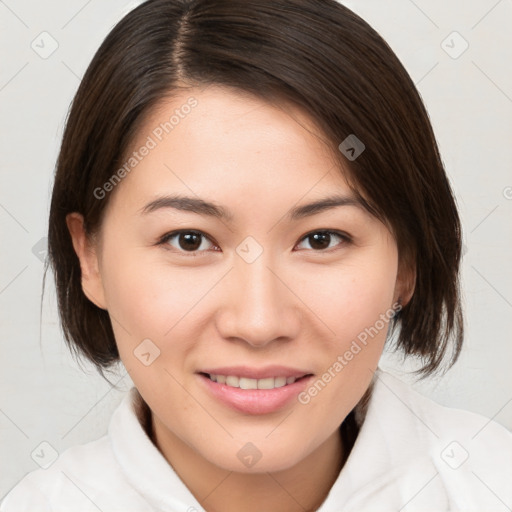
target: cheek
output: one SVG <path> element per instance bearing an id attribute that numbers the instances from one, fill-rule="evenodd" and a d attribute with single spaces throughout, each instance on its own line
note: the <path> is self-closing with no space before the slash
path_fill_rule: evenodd
<path id="1" fill-rule="evenodd" d="M 123 251 L 123 256 L 104 260 L 106 265 L 110 265 L 108 275 L 104 282 L 109 314 L 111 318 L 115 337 L 121 359 L 131 378 L 146 400 L 158 400 L 165 396 L 174 396 L 184 410 L 190 405 L 182 395 L 180 387 L 172 377 L 179 374 L 189 352 L 193 349 L 195 337 L 190 325 L 194 318 L 194 306 L 211 286 L 191 277 L 191 272 L 175 269 L 161 263 L 157 263 L 147 256 L 147 249 L 133 250 Z"/>
<path id="2" fill-rule="evenodd" d="M 132 334 L 133 342 L 146 338 L 162 340 L 178 332 L 206 307 L 208 293 L 215 288 L 223 274 L 222 270 L 209 267 L 190 267 L 167 264 L 160 254 L 146 248 L 126 248 L 122 250 L 104 251 L 103 280 L 109 312 L 122 337 L 126 337 L 126 331 Z M 314 313 L 327 327 L 336 340 L 350 341 L 366 328 L 374 324 L 381 314 L 388 310 L 392 301 L 396 276 L 396 258 L 392 247 L 384 251 L 381 245 L 378 251 L 367 251 L 336 264 L 320 264 L 313 267 L 312 263 L 280 269 L 284 279 L 293 284 L 294 292 L 309 311 Z"/>
<path id="3" fill-rule="evenodd" d="M 334 340 L 338 350 L 358 336 L 360 332 L 373 325 L 380 319 L 380 315 L 388 312 L 393 300 L 396 278 L 396 263 L 393 253 L 370 253 L 364 258 L 341 264 L 335 267 L 323 266 L 318 266 L 314 272 L 303 272 L 299 282 L 297 295 L 303 298 L 309 309 L 313 311 L 332 335 L 326 337 Z"/>
<path id="4" fill-rule="evenodd" d="M 115 252 L 124 257 L 111 257 L 105 252 L 105 266 L 110 265 L 104 280 L 104 285 L 108 307 L 120 356 L 125 366 L 130 372 L 134 381 L 142 374 L 144 381 L 156 382 L 163 377 L 167 379 L 168 375 L 162 372 L 166 369 L 173 373 L 187 371 L 191 352 L 196 349 L 196 340 L 200 338 L 207 319 L 211 319 L 211 301 L 208 296 L 226 270 L 218 270 L 171 266 L 161 256 L 155 259 L 155 252 L 142 248 Z M 148 352 L 158 355 L 149 367 L 142 366 L 140 356 Z"/>
<path id="5" fill-rule="evenodd" d="M 110 265 L 104 281 L 104 286 L 110 313 L 114 315 L 129 331 L 145 337 L 160 339 L 198 302 L 207 289 L 213 276 L 202 278 L 196 270 L 181 268 L 173 268 L 164 262 L 155 260 L 145 247 L 138 250 L 125 251 L 124 257 L 109 260 L 105 259 L 105 266 Z"/>
<path id="6" fill-rule="evenodd" d="M 333 425 L 357 404 L 370 382 L 383 350 L 392 314 L 392 306 L 395 287 L 397 267 L 397 252 L 391 244 L 388 249 L 371 252 L 352 265 L 343 266 L 337 274 L 337 278 L 328 282 L 327 291 L 317 303 L 317 307 L 322 307 L 324 321 L 335 333 L 328 344 L 324 342 L 323 351 L 324 371 L 302 397 L 312 411 L 311 415 L 321 414 L 321 410 L 326 407 L 333 412 Z"/>

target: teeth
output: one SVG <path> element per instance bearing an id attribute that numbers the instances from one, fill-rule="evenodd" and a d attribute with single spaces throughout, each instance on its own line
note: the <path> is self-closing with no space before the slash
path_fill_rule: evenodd
<path id="1" fill-rule="evenodd" d="M 254 379 L 242 377 L 208 374 L 211 380 L 215 382 L 242 389 L 272 389 L 282 387 L 288 384 L 295 382 L 296 378 L 294 377 L 274 377 L 259 379 Z"/>

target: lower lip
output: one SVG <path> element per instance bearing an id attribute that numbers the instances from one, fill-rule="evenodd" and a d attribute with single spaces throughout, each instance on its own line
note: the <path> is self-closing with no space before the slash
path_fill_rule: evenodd
<path id="1" fill-rule="evenodd" d="M 270 389 L 242 389 L 229 386 L 215 382 L 205 375 L 198 374 L 200 379 L 212 395 L 226 405 L 240 412 L 257 415 L 271 413 L 280 409 L 291 402 L 299 393 L 305 389 L 313 376 L 304 377 L 292 383 L 278 388 Z"/>

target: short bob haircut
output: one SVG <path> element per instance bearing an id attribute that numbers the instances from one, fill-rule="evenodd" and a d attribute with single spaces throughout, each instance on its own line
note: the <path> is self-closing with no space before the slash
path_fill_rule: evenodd
<path id="1" fill-rule="evenodd" d="M 416 356 L 422 363 L 416 373 L 423 377 L 443 367 L 450 352 L 449 367 L 457 360 L 462 346 L 464 325 L 460 295 L 461 225 L 454 198 L 427 113 L 416 87 L 396 55 L 373 28 L 336 0 L 148 0 L 126 15 L 111 31 L 90 63 L 69 111 L 57 164 L 49 220 L 49 261 L 55 276 L 59 313 L 65 339 L 73 353 L 86 356 L 104 377 L 103 371 L 120 360 L 109 314 L 88 300 L 82 290 L 80 265 L 66 224 L 66 215 L 74 211 L 82 214 L 87 235 L 98 233 L 109 197 L 100 200 L 94 192 L 118 171 L 138 129 L 152 110 L 182 88 L 214 84 L 249 93 L 273 105 L 293 105 L 302 109 L 323 133 L 317 134 L 327 143 L 353 191 L 371 213 L 388 226 L 397 243 L 400 264 L 414 271 L 415 286 L 412 298 L 392 320 L 388 338 L 404 356 Z M 366 147 L 357 159 L 349 159 L 337 147 L 353 133 Z"/>

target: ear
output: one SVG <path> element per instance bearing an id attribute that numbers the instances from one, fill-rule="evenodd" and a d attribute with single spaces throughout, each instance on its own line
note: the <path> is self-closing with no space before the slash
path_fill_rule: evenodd
<path id="1" fill-rule="evenodd" d="M 66 215 L 66 223 L 71 236 L 74 249 L 79 259 L 81 271 L 81 283 L 83 291 L 87 298 L 97 306 L 103 309 L 107 310 L 101 275 L 99 269 L 99 264 L 97 254 L 98 248 L 90 239 L 87 235 L 84 228 L 83 216 L 78 213 L 74 212 Z"/>
<path id="2" fill-rule="evenodd" d="M 414 258 L 408 258 L 404 261 L 403 259 L 399 264 L 399 266 L 394 295 L 394 303 L 399 302 L 403 307 L 409 303 L 414 293 L 416 281 L 416 274 Z"/>

